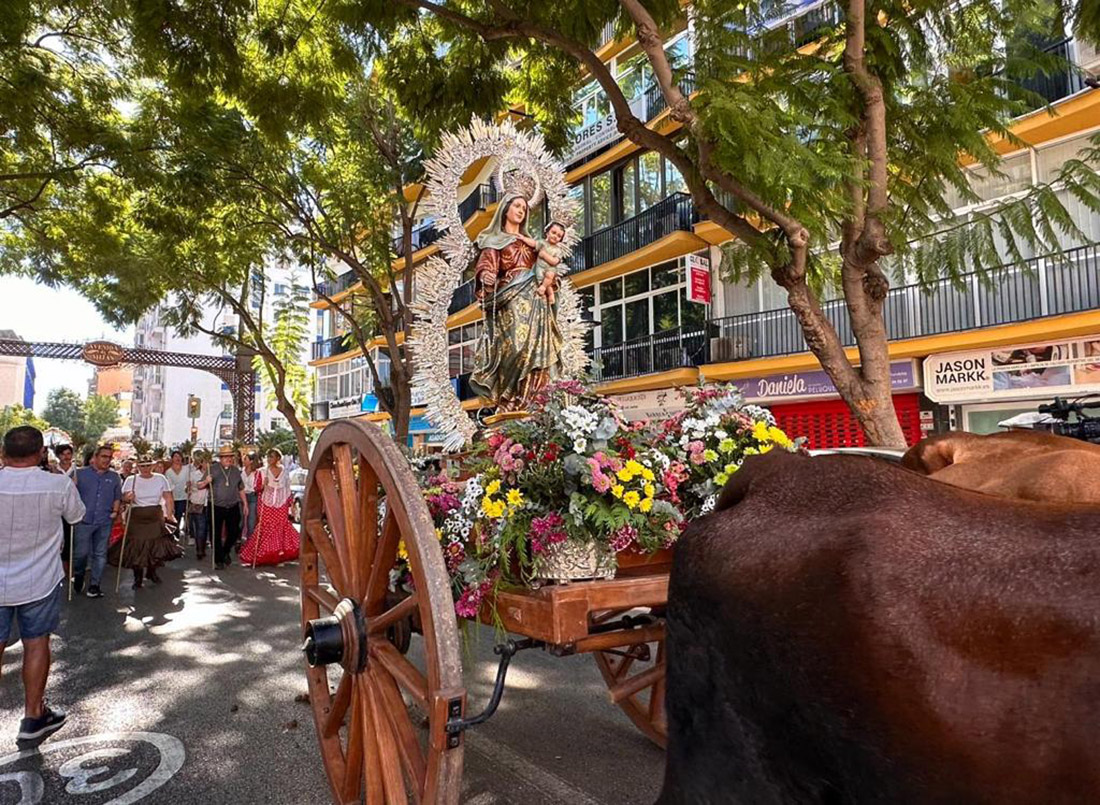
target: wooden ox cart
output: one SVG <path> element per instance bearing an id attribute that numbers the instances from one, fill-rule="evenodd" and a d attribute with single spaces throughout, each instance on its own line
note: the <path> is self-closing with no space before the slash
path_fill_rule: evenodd
<path id="1" fill-rule="evenodd" d="M 517 650 L 538 647 L 557 655 L 592 653 L 612 698 L 649 738 L 663 746 L 666 734 L 664 708 L 664 613 L 668 583 L 667 564 L 633 568 L 633 576 L 502 593 L 495 602 L 497 614 L 508 632 L 519 637 L 496 647 L 502 660 L 491 700 L 483 712 L 469 718 L 461 665 L 462 647 L 444 557 L 418 483 L 397 446 L 375 426 L 354 421 L 333 422 L 322 431 L 310 468 L 302 520 L 301 607 L 310 698 L 319 742 L 334 801 L 341 803 L 458 803 L 461 784 L 464 730 L 489 718 L 499 702 L 509 661 Z M 390 592 L 390 576 L 402 541 L 407 552 L 415 592 L 400 598 Z M 385 500 L 385 520 L 379 528 L 379 502 Z M 413 632 L 421 644 L 410 651 Z"/>

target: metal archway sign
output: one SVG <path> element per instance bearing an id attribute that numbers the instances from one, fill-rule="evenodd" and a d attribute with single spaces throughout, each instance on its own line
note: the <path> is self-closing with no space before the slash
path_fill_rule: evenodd
<path id="1" fill-rule="evenodd" d="M 80 360 L 102 367 L 124 364 L 135 365 L 155 365 L 196 369 L 210 372 L 226 383 L 234 399 L 234 436 L 249 445 L 255 441 L 255 425 L 254 420 L 256 375 L 252 363 L 255 353 L 250 350 L 240 350 L 234 355 L 227 356 L 172 352 L 141 347 L 127 347 L 107 341 L 94 341 L 83 344 L 58 342 L 32 342 L 10 339 L 0 339 L 0 355 L 9 356 L 74 360 Z"/>

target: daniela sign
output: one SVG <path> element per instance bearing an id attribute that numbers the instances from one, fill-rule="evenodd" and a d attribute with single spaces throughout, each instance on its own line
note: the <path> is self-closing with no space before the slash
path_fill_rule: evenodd
<path id="1" fill-rule="evenodd" d="M 122 346 L 106 341 L 93 341 L 85 344 L 82 351 L 82 356 L 85 361 L 96 366 L 105 367 L 116 365 L 121 362 L 124 354 Z"/>
<path id="2" fill-rule="evenodd" d="M 827 396 L 835 396 L 837 392 L 832 382 L 823 370 L 818 371 L 789 373 L 744 379 L 738 379 L 731 381 L 733 385 L 737 386 L 748 402 L 768 402 Z M 914 362 L 910 360 L 893 362 L 890 367 L 891 377 L 891 388 L 893 392 L 907 391 L 920 387 Z"/>

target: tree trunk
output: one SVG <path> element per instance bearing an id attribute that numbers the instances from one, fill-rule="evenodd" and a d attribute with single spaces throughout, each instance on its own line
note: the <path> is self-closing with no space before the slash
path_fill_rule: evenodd
<path id="1" fill-rule="evenodd" d="M 402 450 L 406 450 L 411 416 L 411 391 L 407 379 L 398 380 L 395 378 L 391 387 L 394 399 L 394 404 L 391 419 L 394 432 L 394 440 Z"/>

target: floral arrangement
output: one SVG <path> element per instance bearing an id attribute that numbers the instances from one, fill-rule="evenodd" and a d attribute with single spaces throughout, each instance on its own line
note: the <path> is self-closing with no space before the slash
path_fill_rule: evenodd
<path id="1" fill-rule="evenodd" d="M 738 392 L 731 388 L 701 388 L 687 392 L 686 410 L 658 424 L 626 421 L 612 401 L 590 391 L 578 382 L 565 382 L 546 389 L 531 415 L 494 431 L 463 461 L 458 478 L 436 476 L 427 481 L 425 495 L 453 583 L 457 615 L 475 618 L 485 598 L 501 585 L 531 585 L 541 578 L 560 551 L 572 545 L 593 546 L 602 556 L 613 557 L 622 553 L 651 554 L 673 545 L 689 519 L 712 510 L 718 492 L 747 455 L 774 449 L 798 449 L 764 409 L 744 405 Z M 391 581 L 401 585 L 402 562 Z"/>
<path id="2" fill-rule="evenodd" d="M 686 401 L 685 409 L 665 420 L 657 426 L 656 442 L 670 461 L 661 480 L 671 499 L 688 521 L 713 510 L 719 493 L 747 456 L 765 453 L 776 448 L 794 452 L 800 448 L 776 424 L 771 413 L 765 408 L 744 404 L 742 394 L 734 387 L 717 386 L 680 390 Z"/>

